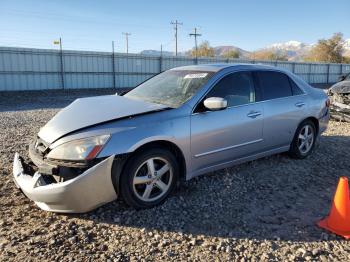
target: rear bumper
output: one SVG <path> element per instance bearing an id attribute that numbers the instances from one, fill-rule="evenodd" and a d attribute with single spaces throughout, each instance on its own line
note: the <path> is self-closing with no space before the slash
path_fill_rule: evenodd
<path id="1" fill-rule="evenodd" d="M 319 120 L 319 130 L 318 135 L 320 135 L 325 131 L 326 131 L 330 118 L 330 114 L 329 109 L 327 109 L 327 113 L 322 117 Z"/>
<path id="2" fill-rule="evenodd" d="M 111 172 L 114 159 L 114 155 L 113 155 L 92 167 L 80 175 L 74 178 L 64 182 L 52 183 L 46 183 L 42 175 L 38 172 L 33 175 L 27 174 L 24 172 L 23 163 L 18 153 L 16 152 L 13 163 L 13 175 L 14 181 L 18 188 L 20 188 L 27 197 L 32 200 L 42 209 L 48 211 L 66 213 L 83 213 L 94 209 L 117 198 L 117 195 L 114 189 L 111 177 Z"/>

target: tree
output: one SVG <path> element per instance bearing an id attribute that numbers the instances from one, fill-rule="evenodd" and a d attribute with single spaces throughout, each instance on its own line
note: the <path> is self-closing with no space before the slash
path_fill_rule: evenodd
<path id="1" fill-rule="evenodd" d="M 223 57 L 228 59 L 233 58 L 239 58 L 240 54 L 238 50 L 230 49 L 232 50 L 229 50 L 223 53 L 222 57 L 223 55 Z"/>
<path id="2" fill-rule="evenodd" d="M 316 62 L 322 62 L 339 63 L 343 62 L 344 58 L 343 56 L 344 46 L 344 41 L 342 33 L 335 33 L 331 38 L 327 39 L 320 39 L 316 45 L 311 49 L 309 54 L 304 58 L 305 61 Z"/>
<path id="3" fill-rule="evenodd" d="M 197 53 L 197 57 L 214 57 L 215 53 L 214 50 L 215 49 L 211 47 L 208 41 L 204 41 L 198 46 Z M 190 52 L 190 54 L 192 57 L 196 57 L 196 50 L 194 47 Z"/>
<path id="4" fill-rule="evenodd" d="M 259 60 L 271 60 L 286 61 L 288 60 L 288 56 L 284 53 L 279 52 L 270 50 L 259 50 L 261 51 L 257 51 L 250 54 L 250 59 Z"/>
<path id="5" fill-rule="evenodd" d="M 343 60 L 342 63 L 350 64 L 350 57 L 348 56 L 343 56 Z"/>

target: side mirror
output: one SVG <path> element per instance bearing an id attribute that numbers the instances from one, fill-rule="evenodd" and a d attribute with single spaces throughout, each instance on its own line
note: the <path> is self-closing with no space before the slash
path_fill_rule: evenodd
<path id="1" fill-rule="evenodd" d="M 342 75 L 338 77 L 338 80 L 339 82 L 344 80 L 346 77 L 346 75 Z"/>
<path id="2" fill-rule="evenodd" d="M 215 111 L 225 109 L 227 106 L 227 100 L 223 98 L 217 97 L 211 97 L 204 100 L 204 106 L 208 109 L 212 111 Z"/>

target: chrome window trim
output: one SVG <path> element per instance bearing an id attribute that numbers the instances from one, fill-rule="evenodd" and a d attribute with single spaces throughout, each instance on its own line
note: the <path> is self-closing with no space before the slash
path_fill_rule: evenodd
<path id="1" fill-rule="evenodd" d="M 299 86 L 293 79 L 293 78 L 283 71 L 272 69 L 271 70 L 267 69 L 261 70 L 263 69 L 242 69 L 240 70 L 228 72 L 223 75 L 212 84 L 201 98 L 199 99 L 198 100 L 194 106 L 191 111 L 191 115 L 195 115 L 203 113 L 212 112 L 216 112 L 218 111 L 214 111 L 194 112 L 194 111 L 198 105 L 202 100 L 212 89 L 215 85 L 225 77 L 230 74 L 242 72 L 252 72 L 250 73 L 261 71 L 268 71 L 277 72 L 283 74 L 287 76 L 289 80 L 293 81 L 299 88 L 303 93 L 304 94 L 294 95 L 288 96 L 270 99 L 258 101 L 240 105 L 227 107 L 228 108 L 222 109 L 224 110 L 248 105 L 257 104 L 263 102 L 273 101 L 275 100 L 293 97 L 305 96 L 309 94 Z M 254 87 L 256 93 L 258 91 L 257 90 L 255 86 Z M 223 111 L 222 110 L 218 110 L 221 111 Z"/>

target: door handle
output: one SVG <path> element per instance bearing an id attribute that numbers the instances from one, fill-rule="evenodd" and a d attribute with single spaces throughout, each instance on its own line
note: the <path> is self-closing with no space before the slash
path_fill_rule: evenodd
<path id="1" fill-rule="evenodd" d="M 300 108 L 301 107 L 305 106 L 305 103 L 303 102 L 297 102 L 295 105 L 295 106 Z"/>
<path id="2" fill-rule="evenodd" d="M 256 117 L 261 115 L 261 112 L 257 111 L 253 111 L 247 114 L 247 116 L 251 118 L 256 118 Z"/>

